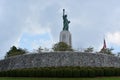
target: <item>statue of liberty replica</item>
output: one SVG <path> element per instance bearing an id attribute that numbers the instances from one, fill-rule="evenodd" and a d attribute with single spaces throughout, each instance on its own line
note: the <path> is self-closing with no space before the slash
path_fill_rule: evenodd
<path id="1" fill-rule="evenodd" d="M 67 16 L 65 13 L 65 9 L 63 9 L 63 30 L 64 30 L 68 31 L 69 29 L 69 25 L 70 21 L 68 21 Z"/>
<path id="2" fill-rule="evenodd" d="M 67 44 L 72 47 L 71 42 L 71 35 L 69 29 L 69 24 L 70 22 L 67 18 L 67 14 L 65 14 L 65 9 L 63 9 L 63 17 L 62 15 L 63 19 L 63 29 L 60 33 L 60 42 L 63 42 Z"/>

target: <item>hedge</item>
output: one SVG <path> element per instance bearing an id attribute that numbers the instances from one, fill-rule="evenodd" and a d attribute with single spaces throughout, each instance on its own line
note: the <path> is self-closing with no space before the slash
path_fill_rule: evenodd
<path id="1" fill-rule="evenodd" d="M 93 77 L 108 76 L 120 76 L 120 68 L 116 68 L 110 67 L 109 68 L 105 67 L 44 67 L 40 68 L 31 68 L 21 69 L 17 69 L 5 71 L 1 71 L 0 73 L 0 77 Z"/>

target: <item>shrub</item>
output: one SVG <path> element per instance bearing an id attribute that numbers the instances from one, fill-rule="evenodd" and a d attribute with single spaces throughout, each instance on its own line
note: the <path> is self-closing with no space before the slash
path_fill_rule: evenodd
<path id="1" fill-rule="evenodd" d="M 72 69 L 68 68 L 64 68 L 66 69 L 63 68 L 63 75 L 65 77 L 72 77 Z"/>
<path id="2" fill-rule="evenodd" d="M 78 69 L 73 68 L 72 71 L 72 76 L 75 77 L 80 77 L 80 70 Z"/>
<path id="3" fill-rule="evenodd" d="M 104 70 L 101 68 L 95 68 L 94 71 L 95 71 L 95 75 L 98 76 L 104 76 Z"/>
<path id="4" fill-rule="evenodd" d="M 111 68 L 113 67 L 109 68 L 105 67 L 104 68 L 96 67 L 90 68 L 92 67 L 45 67 L 41 68 L 33 68 L 21 69 L 17 69 L 5 71 L 1 71 L 0 73 L 0 77 L 90 77 L 105 76 L 120 76 L 120 68 Z"/>
<path id="5" fill-rule="evenodd" d="M 51 69 L 49 73 L 49 76 L 47 77 L 56 77 L 56 69 Z"/>
<path id="6" fill-rule="evenodd" d="M 115 76 L 120 76 L 120 68 L 115 68 Z"/>
<path id="7" fill-rule="evenodd" d="M 114 71 L 113 73 L 111 69 L 113 68 L 104 68 L 104 76 L 113 76 L 113 75 Z"/>
<path id="8" fill-rule="evenodd" d="M 89 77 L 88 73 L 88 69 L 86 68 L 81 68 L 80 72 L 80 76 L 83 77 Z"/>
<path id="9" fill-rule="evenodd" d="M 56 77 L 63 77 L 63 69 L 61 68 L 57 68 L 56 71 Z"/>

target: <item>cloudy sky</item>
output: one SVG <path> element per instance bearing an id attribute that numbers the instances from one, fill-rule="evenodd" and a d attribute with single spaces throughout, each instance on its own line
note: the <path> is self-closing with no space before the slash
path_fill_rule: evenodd
<path id="1" fill-rule="evenodd" d="M 51 48 L 53 44 L 59 41 L 59 36 L 60 32 L 62 29 L 62 9 L 65 8 L 68 16 L 68 19 L 71 21 L 69 29 L 72 35 L 72 44 L 74 49 L 80 49 L 92 46 L 94 47 L 96 51 L 99 51 L 102 47 L 104 38 L 106 39 L 107 47 L 109 48 L 113 47 L 114 48 L 114 52 L 120 52 L 120 4 L 120 0 L 0 0 L 0 59 L 4 57 L 6 53 L 10 48 L 11 46 L 15 45 L 15 46 L 28 49 L 30 51 L 39 47 L 40 46 L 44 47 Z"/>

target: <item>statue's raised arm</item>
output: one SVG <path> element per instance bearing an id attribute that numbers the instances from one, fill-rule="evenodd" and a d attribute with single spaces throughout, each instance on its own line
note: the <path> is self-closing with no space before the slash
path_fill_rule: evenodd
<path id="1" fill-rule="evenodd" d="M 64 30 L 68 31 L 69 29 L 69 25 L 70 21 L 68 21 L 67 16 L 65 13 L 65 9 L 63 9 L 63 30 Z"/>
<path id="2" fill-rule="evenodd" d="M 63 17 L 65 14 L 65 9 L 63 9 Z"/>

